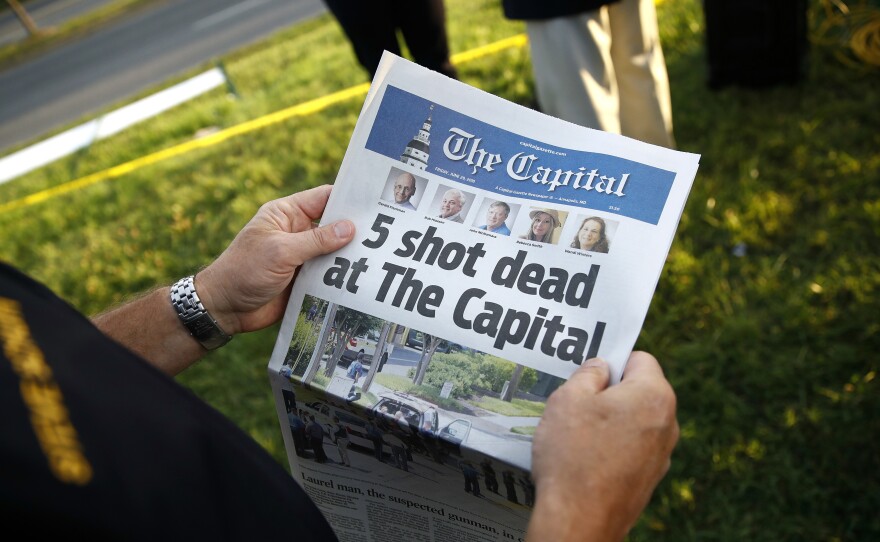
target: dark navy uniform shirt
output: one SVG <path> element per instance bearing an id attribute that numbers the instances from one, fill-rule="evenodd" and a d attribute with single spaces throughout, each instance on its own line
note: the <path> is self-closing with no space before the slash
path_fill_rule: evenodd
<path id="1" fill-rule="evenodd" d="M 238 427 L 179 384 L 127 349 L 103 335 L 91 322 L 46 288 L 0 262 L 0 522 L 5 532 L 21 532 L 24 539 L 47 535 L 84 535 L 89 540 L 281 540 L 290 541 L 337 540 L 313 502 L 276 461 Z"/>

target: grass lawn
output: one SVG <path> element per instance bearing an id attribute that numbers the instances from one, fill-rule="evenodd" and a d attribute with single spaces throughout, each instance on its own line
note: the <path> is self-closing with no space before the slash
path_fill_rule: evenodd
<path id="1" fill-rule="evenodd" d="M 410 388 L 414 388 L 417 387 L 413 384 L 411 379 L 395 374 L 391 374 L 377 373 L 375 377 L 376 382 L 386 387 L 404 392 L 408 392 Z"/>
<path id="2" fill-rule="evenodd" d="M 535 426 L 517 426 L 511 428 L 511 432 L 516 434 L 533 436 L 535 432 L 536 428 Z"/>
<path id="3" fill-rule="evenodd" d="M 493 397 L 483 396 L 474 401 L 469 401 L 475 406 L 501 415 L 510 416 L 529 416 L 540 417 L 543 413 L 546 404 L 541 402 L 516 399 L 510 402 L 502 401 Z"/>
<path id="4" fill-rule="evenodd" d="M 658 6 L 662 38 L 671 81 L 676 138 L 680 149 L 702 154 L 701 166 L 637 346 L 657 355 L 678 394 L 682 435 L 670 470 L 629 539 L 634 540 L 777 541 L 781 540 L 864 541 L 880 539 L 880 396 L 877 375 L 880 364 L 880 71 L 840 60 L 851 55 L 832 41 L 812 46 L 803 84 L 759 90 L 728 88 L 713 92 L 706 87 L 705 26 L 698 0 L 667 0 Z M 363 101 L 359 97 L 306 117 L 298 117 L 127 173 L 120 177 L 32 205 L 0 213 L 0 257 L 39 279 L 83 312 L 94 314 L 139 292 L 189 274 L 219 254 L 264 201 L 333 180 Z M 189 140 L 201 128 L 230 126 L 366 81 L 336 23 L 325 15 L 223 59 L 240 97 L 233 101 L 220 89 L 0 188 L 0 205 Z M 183 374 L 179 381 L 229 416 L 281 462 L 287 463 L 265 370 L 278 329 L 274 327 L 236 339 Z M 463 81 L 518 103 L 534 104 L 528 49 L 515 48 L 459 66 Z M 449 33 L 455 53 L 520 33 L 523 26 L 502 19 L 498 1 L 447 0 Z M 822 20 L 823 8 L 814 0 L 812 29 Z"/>

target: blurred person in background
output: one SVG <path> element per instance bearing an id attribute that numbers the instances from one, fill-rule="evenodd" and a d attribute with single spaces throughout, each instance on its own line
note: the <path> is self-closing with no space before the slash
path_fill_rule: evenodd
<path id="1" fill-rule="evenodd" d="M 543 113 L 587 127 L 619 134 L 652 144 L 674 148 L 670 91 L 665 61 L 661 47 L 654 0 L 501 0 L 506 18 L 525 21 L 530 47 L 538 103 Z"/>
<path id="2" fill-rule="evenodd" d="M 400 32 L 415 62 L 427 68 L 457 79 L 457 73 L 450 60 L 443 0 L 388 0 L 374 1 L 352 0 L 323 0 L 337 20 L 351 43 L 359 63 L 373 78 L 384 50 L 402 56 L 397 33 Z"/>

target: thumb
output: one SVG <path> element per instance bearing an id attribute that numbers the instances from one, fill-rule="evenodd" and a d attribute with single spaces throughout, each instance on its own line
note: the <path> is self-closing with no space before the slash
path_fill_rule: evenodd
<path id="1" fill-rule="evenodd" d="M 572 385 L 581 388 L 582 392 L 596 394 L 608 387 L 610 380 L 610 370 L 606 361 L 600 358 L 591 358 L 584 363 L 569 379 L 565 385 Z"/>
<path id="2" fill-rule="evenodd" d="M 293 257 L 301 264 L 315 257 L 335 251 L 349 243 L 353 238 L 355 229 L 353 223 L 349 220 L 343 220 L 300 232 L 288 234 Z"/>

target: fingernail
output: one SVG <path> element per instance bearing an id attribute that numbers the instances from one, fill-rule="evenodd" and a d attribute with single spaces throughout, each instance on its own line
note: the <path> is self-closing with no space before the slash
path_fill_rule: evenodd
<path id="1" fill-rule="evenodd" d="M 346 221 L 340 221 L 334 224 L 333 229 L 336 236 L 340 238 L 347 238 L 351 236 L 352 232 L 351 222 Z"/>
<path id="2" fill-rule="evenodd" d="M 607 364 L 603 359 L 599 358 L 590 358 L 585 364 L 586 367 L 594 367 L 598 368 L 605 367 Z"/>

